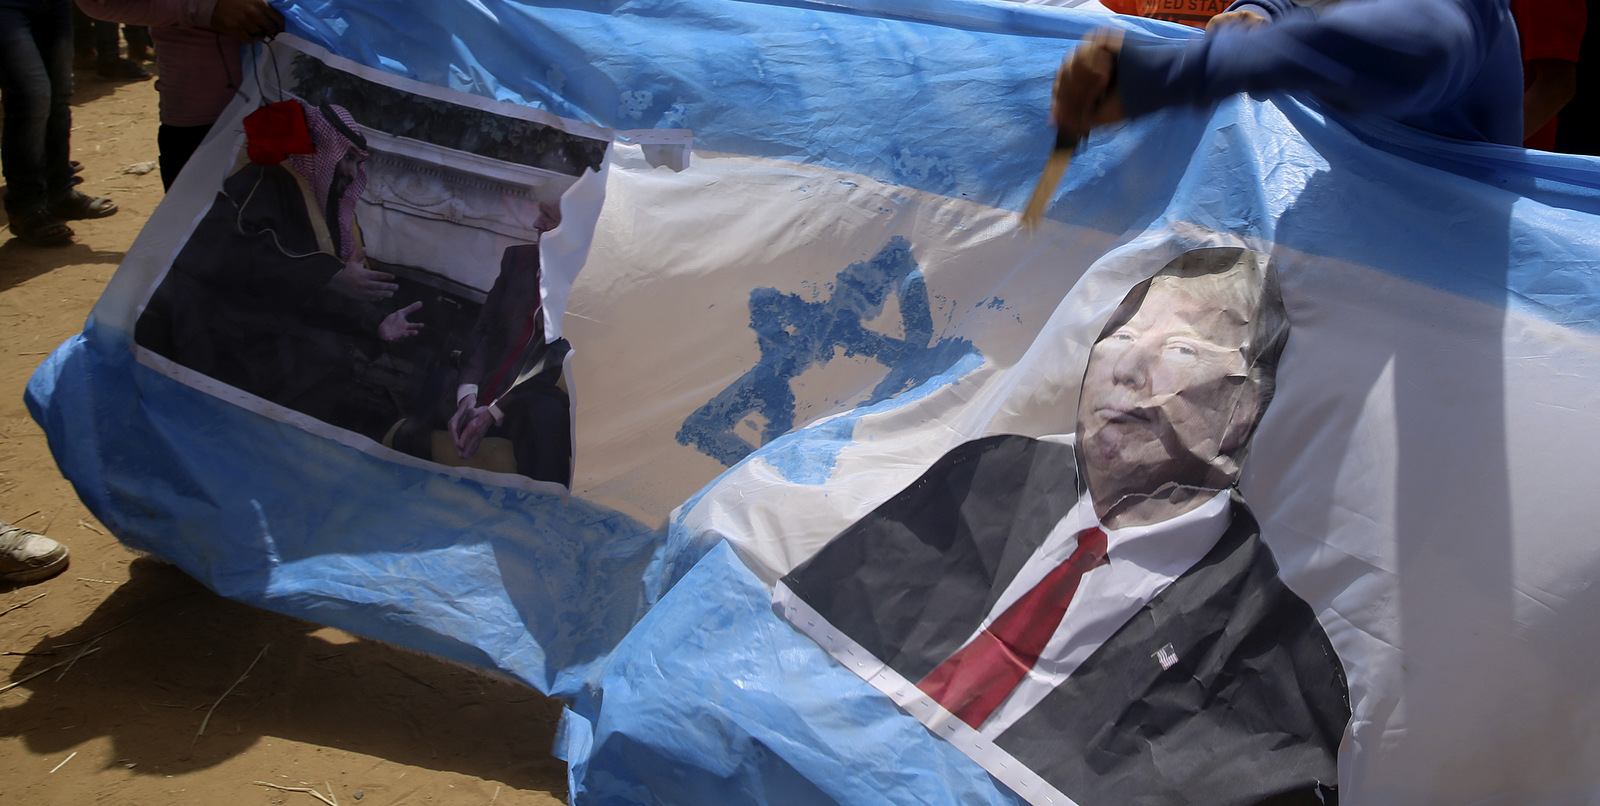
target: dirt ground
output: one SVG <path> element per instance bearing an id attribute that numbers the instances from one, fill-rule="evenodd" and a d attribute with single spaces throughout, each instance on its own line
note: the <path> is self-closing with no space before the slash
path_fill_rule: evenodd
<path id="1" fill-rule="evenodd" d="M 162 195 L 159 174 L 127 171 L 156 159 L 157 98 L 152 83 L 110 83 L 80 71 L 74 110 L 73 154 L 86 165 L 84 190 L 116 200 L 121 210 L 113 218 L 73 223 L 78 236 L 71 247 L 36 250 L 10 237 L 0 216 L 0 518 L 46 533 L 71 546 L 71 568 L 52 580 L 19 587 L 0 586 L 0 690 L 0 723 L 0 804 L 259 804 L 388 806 L 392 804 L 558 804 L 565 799 L 565 765 L 549 756 L 560 705 L 530 689 L 490 679 L 448 664 L 219 598 L 173 567 L 130 554 L 89 514 L 55 466 L 42 431 L 28 415 L 22 398 L 26 381 L 50 350 L 79 330 L 105 283 Z M 319 795 L 258 784 L 318 789 Z"/>

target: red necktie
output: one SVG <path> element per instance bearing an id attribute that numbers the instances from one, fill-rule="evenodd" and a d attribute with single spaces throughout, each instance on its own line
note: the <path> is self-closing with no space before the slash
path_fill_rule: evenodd
<path id="1" fill-rule="evenodd" d="M 509 371 L 521 356 L 534 337 L 538 324 L 538 318 L 542 313 L 542 305 L 535 305 L 526 316 L 522 330 L 514 349 L 510 350 L 493 375 L 489 383 L 480 390 L 479 401 L 482 406 L 494 402 L 495 397 L 501 390 L 501 384 Z"/>
<path id="2" fill-rule="evenodd" d="M 929 673 L 917 686 L 972 728 L 978 728 L 1031 670 L 1060 623 L 1078 587 L 1083 574 L 1107 562 L 1107 537 L 1101 529 L 1092 527 L 1077 534 L 1077 547 L 1070 557 L 1014 603 L 976 637 Z"/>

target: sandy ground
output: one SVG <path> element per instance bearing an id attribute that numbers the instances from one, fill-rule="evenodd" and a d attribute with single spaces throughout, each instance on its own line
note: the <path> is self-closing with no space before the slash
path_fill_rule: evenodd
<path id="1" fill-rule="evenodd" d="M 152 83 L 109 83 L 80 72 L 74 112 L 73 153 L 86 166 L 84 190 L 116 200 L 121 211 L 109 219 L 75 223 L 76 243 L 63 249 L 27 248 L 0 227 L 0 518 L 46 533 L 71 546 L 72 567 L 52 580 L 20 587 L 0 586 L 0 689 L 0 728 L 0 804 L 318 804 L 318 796 L 262 786 L 312 787 L 340 806 L 407 804 L 558 804 L 566 797 L 564 765 L 549 754 L 560 705 L 525 687 L 499 682 L 448 664 L 219 598 L 173 567 L 130 554 L 88 513 L 51 458 L 44 435 L 24 409 L 24 384 L 49 351 L 76 332 L 162 193 L 158 173 L 126 173 L 123 169 L 156 160 L 157 99 Z"/>

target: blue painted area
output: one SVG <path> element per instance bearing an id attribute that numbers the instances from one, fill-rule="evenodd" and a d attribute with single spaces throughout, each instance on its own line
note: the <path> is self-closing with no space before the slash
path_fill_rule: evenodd
<path id="1" fill-rule="evenodd" d="M 616 0 L 604 3 L 531 3 L 497 0 L 376 6 L 347 0 L 311 0 L 284 7 L 289 31 L 361 63 L 440 86 L 541 108 L 566 117 L 615 128 L 689 128 L 699 149 L 813 163 L 945 195 L 1020 209 L 1054 140 L 1046 122 L 1050 78 L 1073 40 L 1107 20 L 1104 16 L 1013 4 L 910 0 L 852 4 L 750 0 Z M 1192 28 L 1139 19 L 1123 22 L 1137 39 L 1183 39 L 1196 35 Z"/>
<path id="2" fill-rule="evenodd" d="M 385 460 L 234 406 L 132 362 L 123 334 L 102 334 L 91 319 L 88 331 L 60 346 L 30 379 L 25 399 L 48 436 L 58 463 L 92 513 L 131 547 L 163 557 L 227 597 L 471 665 L 503 670 L 548 693 L 578 697 L 599 662 L 645 611 L 646 572 L 666 543 L 665 532 L 589 502 L 479 483 Z"/>
<path id="3" fill-rule="evenodd" d="M 598 713 L 576 709 L 564 724 L 562 753 L 587 765 L 572 789 L 574 803 L 799 806 L 890 804 L 919 805 L 1016 806 L 1022 801 L 959 751 L 932 733 L 774 614 L 767 590 L 724 543 L 711 550 L 618 647 L 598 678 L 606 698 Z"/>
<path id="4" fill-rule="evenodd" d="M 931 366 L 945 366 L 944 370 L 913 389 L 872 405 L 865 405 L 839 416 L 804 428 L 781 437 L 751 454 L 746 461 L 759 459 L 768 463 L 780 472 L 786 481 L 799 484 L 819 485 L 828 481 L 841 451 L 853 443 L 856 424 L 866 415 L 893 409 L 924 398 L 936 391 L 957 382 L 963 377 L 983 364 L 983 357 L 975 351 L 962 354 L 952 363 L 946 363 L 950 356 L 943 351 L 931 351 L 923 360 L 929 361 Z"/>
<path id="5" fill-rule="evenodd" d="M 1053 140 L 1046 119 L 1050 77 L 1079 36 L 1108 20 L 1102 15 L 1016 3 L 977 3 L 960 0 L 853 0 L 848 8 L 823 0 L 621 0 L 605 3 L 532 4 L 507 0 L 374 5 L 343 0 L 312 0 L 284 8 L 290 31 L 364 64 L 466 92 L 530 105 L 572 118 L 620 128 L 689 127 L 699 149 L 810 163 L 946 196 L 1014 210 L 1021 209 Z M 1581 233 L 1587 216 L 1600 214 L 1600 163 L 1588 158 L 1453 141 L 1377 119 L 1355 117 L 1296 98 L 1272 94 L 1226 102 L 1219 113 L 1179 107 L 1098 132 L 1080 149 L 1047 215 L 1055 220 L 1120 235 L 1175 220 L 1271 239 L 1283 248 L 1361 262 L 1369 247 L 1395 249 L 1398 257 L 1369 265 L 1449 292 L 1576 327 L 1600 329 L 1600 268 L 1584 256 L 1568 255 L 1553 265 L 1546 249 L 1515 250 L 1553 225 Z M 1410 233 L 1454 228 L 1467 218 L 1511 236 L 1482 248 L 1467 236 L 1436 250 Z M 1192 28 L 1120 16 L 1113 21 L 1138 41 L 1177 41 L 1200 35 Z M 1337 193 L 1320 186 L 1297 199 L 1306 171 L 1337 177 Z M 1285 206 L 1295 208 L 1302 226 L 1274 226 Z"/>
<path id="6" fill-rule="evenodd" d="M 953 363 L 945 364 L 948 356 L 932 350 L 924 357 L 945 368 L 911 390 L 874 404 L 860 406 L 848 412 L 782 436 L 752 452 L 684 502 L 668 525 L 666 545 L 656 556 L 646 574 L 647 601 L 653 605 L 670 590 L 709 552 L 722 542 L 723 535 L 696 530 L 685 521 L 703 498 L 746 463 L 760 461 L 774 467 L 789 483 L 819 485 L 829 481 L 841 452 L 854 443 L 856 426 L 865 416 L 883 413 L 919 400 L 956 383 L 983 364 L 983 356 L 974 350 L 958 356 Z"/>
<path id="7" fill-rule="evenodd" d="M 1010 795 L 771 614 L 764 589 L 711 534 L 694 534 L 677 521 L 664 531 L 589 502 L 520 492 L 386 461 L 240 409 L 132 363 L 127 338 L 91 324 L 52 356 L 29 382 L 28 402 L 63 470 L 93 512 L 131 546 L 163 555 L 226 596 L 462 662 L 504 670 L 573 704 L 559 747 L 573 763 L 574 799 L 587 803 L 1011 803 Z M 389 4 L 310 0 L 286 7 L 293 31 L 368 66 L 608 126 L 692 128 L 700 149 L 802 162 L 975 203 L 1017 209 L 1031 189 L 1051 140 L 1043 118 L 1050 73 L 1075 38 L 1105 18 L 1016 4 L 922 0 L 854 0 L 852 10 L 827 1 L 661 0 L 536 4 L 490 0 Z M 1077 156 L 1048 215 L 1056 220 L 1121 237 L 1177 221 L 1267 240 L 1290 253 L 1330 256 L 1577 328 L 1600 329 L 1599 162 L 1447 141 L 1377 121 L 1350 120 L 1285 97 L 1231 100 L 1214 113 L 1181 108 L 1096 133 Z M 826 482 L 862 418 L 949 387 L 983 361 L 965 338 L 935 338 L 934 311 L 945 317 L 958 303 L 929 294 L 908 241 L 898 239 L 829 282 L 756 288 L 748 304 L 762 354 L 756 366 L 683 422 L 679 438 L 723 462 L 765 461 L 795 485 Z M 855 410 L 796 432 L 795 379 L 841 354 L 874 360 L 886 369 Z M 867 328 L 893 299 L 899 310 L 900 338 Z M 1143 38 L 1183 38 L 1194 32 L 1124 19 Z M 980 301 L 971 317 L 1010 316 L 1005 300 Z M 970 232 L 947 240 L 927 225 L 928 248 L 975 243 Z M 709 227 L 681 238 L 736 237 L 737 228 Z M 761 422 L 754 441 L 736 436 L 744 421 Z"/>
<path id="8" fill-rule="evenodd" d="M 942 373 L 976 350 L 969 340 L 955 336 L 935 340 L 926 286 L 907 239 L 896 235 L 874 258 L 849 265 L 835 280 L 831 295 L 824 300 L 813 286 L 813 301 L 769 287 L 753 289 L 750 296 L 750 327 L 756 333 L 761 355 L 755 366 L 687 417 L 675 438 L 730 467 L 759 447 L 794 429 L 797 403 L 791 383 L 805 370 L 827 364 L 838 355 L 871 357 L 889 370 L 861 405 L 871 405 L 913 388 Z M 864 325 L 879 316 L 891 294 L 897 298 L 903 338 L 893 338 Z M 736 434 L 736 428 L 751 414 L 764 419 L 756 445 Z"/>

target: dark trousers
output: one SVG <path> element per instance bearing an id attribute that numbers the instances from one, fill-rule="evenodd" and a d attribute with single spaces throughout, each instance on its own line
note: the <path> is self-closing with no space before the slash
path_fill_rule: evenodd
<path id="1" fill-rule="evenodd" d="M 195 126 L 173 126 L 161 123 L 158 133 L 159 167 L 164 190 L 169 190 L 179 173 L 210 130 L 211 125 Z"/>
<path id="2" fill-rule="evenodd" d="M 505 406 L 503 422 L 490 428 L 485 435 L 506 437 L 512 444 L 518 473 L 536 480 L 549 481 L 571 486 L 571 418 L 569 397 L 556 387 L 540 386 L 521 395 L 517 405 Z"/>
<path id="3" fill-rule="evenodd" d="M 95 48 L 99 64 L 103 65 L 116 62 L 121 57 L 117 23 L 95 21 Z M 122 38 L 125 39 L 131 53 L 138 47 L 148 48 L 150 44 L 148 29 L 143 26 L 126 25 L 121 27 Z"/>
<path id="4" fill-rule="evenodd" d="M 571 484 L 572 442 L 570 399 L 560 388 L 530 380 L 520 387 L 514 403 L 502 400 L 504 421 L 489 428 L 484 437 L 503 437 L 511 442 L 518 474 L 537 480 L 554 482 L 567 486 Z M 392 442 L 393 449 L 424 459 L 432 459 L 432 432 L 445 428 L 449 416 L 454 413 L 454 403 L 445 397 L 437 408 L 424 411 L 413 411 L 395 432 Z M 451 396 L 455 390 L 455 373 L 450 373 L 445 387 Z M 430 383 L 423 395 L 441 387 Z"/>
<path id="5" fill-rule="evenodd" d="M 91 18 L 74 4 L 73 9 L 74 31 L 74 49 L 77 54 L 94 53 L 97 64 L 104 65 L 116 62 L 120 57 L 119 24 Z M 124 25 L 120 26 L 122 37 L 126 39 L 130 51 L 140 47 L 149 48 L 151 44 L 147 26 Z"/>
<path id="6" fill-rule="evenodd" d="M 94 49 L 98 65 L 115 64 L 121 56 L 118 24 L 99 20 L 92 20 Z M 150 44 L 149 34 L 144 26 L 121 26 L 121 32 L 131 50 L 142 46 L 148 48 Z"/>
<path id="7" fill-rule="evenodd" d="M 0 0 L 0 99 L 5 117 L 0 135 L 0 159 L 7 188 L 3 206 L 12 217 L 39 207 L 55 196 L 65 194 L 71 188 L 70 146 L 71 116 L 69 103 L 73 90 L 71 0 Z"/>

